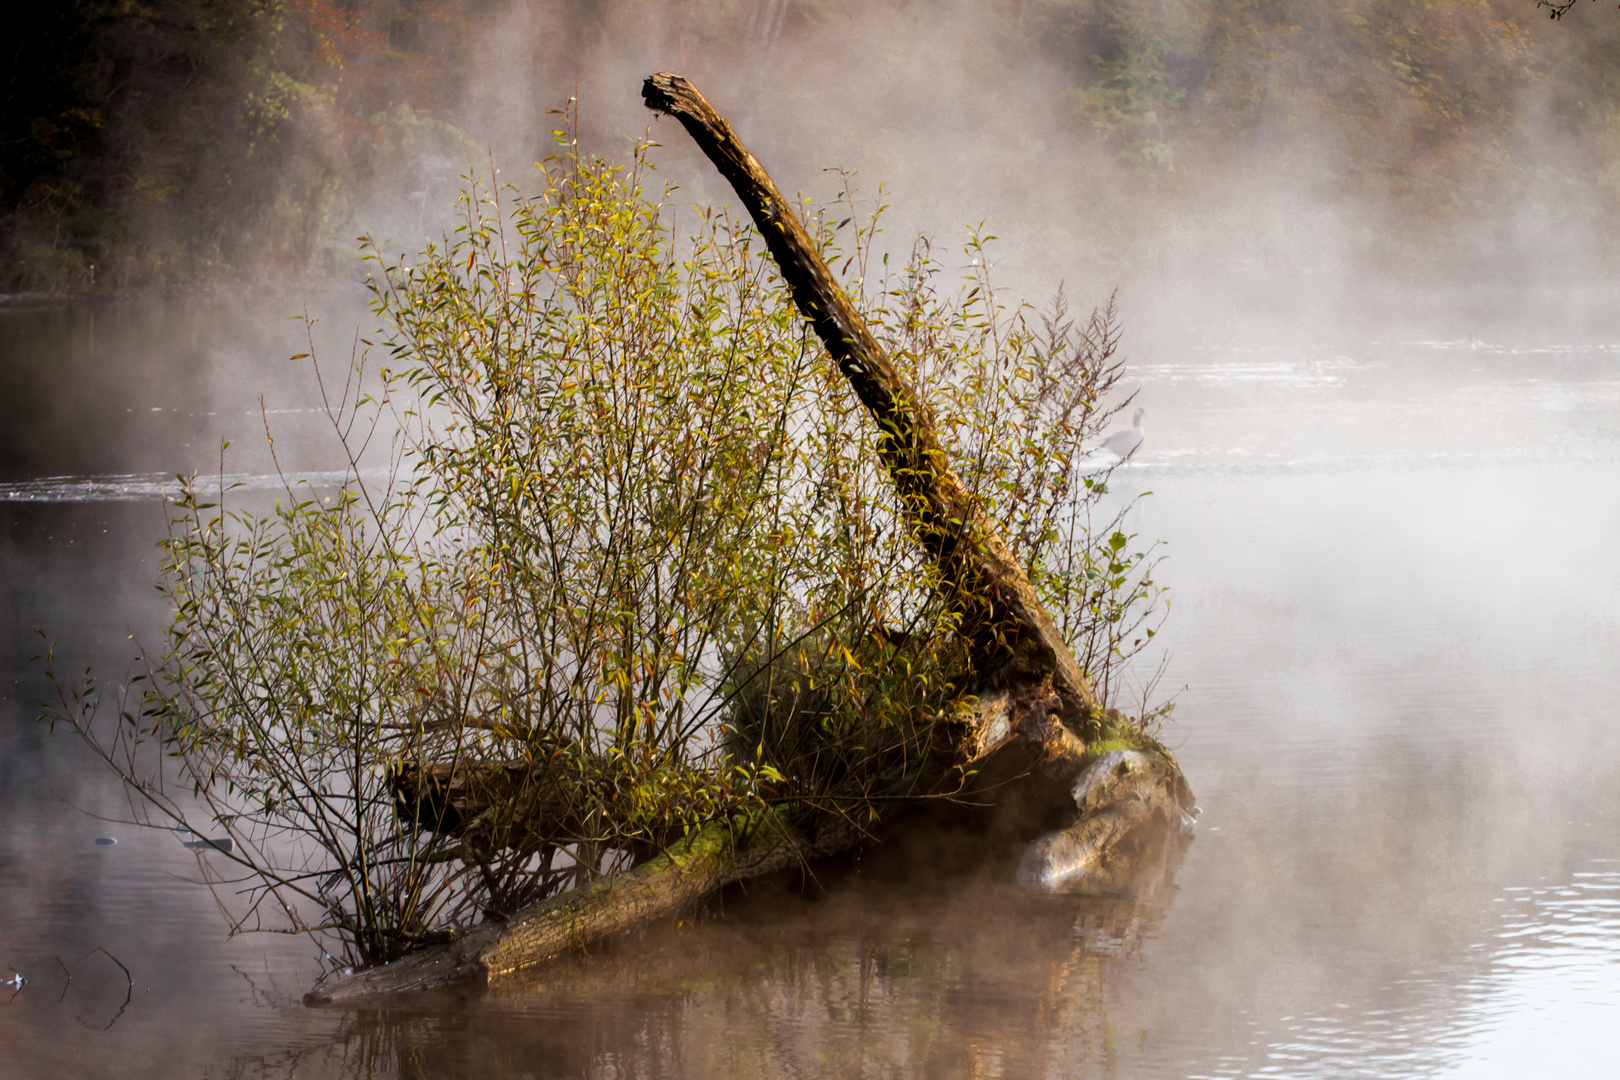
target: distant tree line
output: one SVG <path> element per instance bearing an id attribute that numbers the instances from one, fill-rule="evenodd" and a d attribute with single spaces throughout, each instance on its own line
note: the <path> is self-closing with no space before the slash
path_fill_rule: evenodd
<path id="1" fill-rule="evenodd" d="M 315 234 L 341 191 L 340 177 L 364 177 L 387 142 L 389 110 L 430 98 L 453 97 L 453 79 L 464 66 L 467 35 L 436 30 L 475 21 L 488 2 L 465 0 L 69 0 L 58 4 L 27 5 L 9 17 L 4 109 L 0 113 L 0 247 L 5 255 L 2 287 L 71 290 L 99 286 L 190 281 L 252 266 L 305 264 L 319 255 Z"/>
<path id="2" fill-rule="evenodd" d="M 72 291 L 321 267 L 353 256 L 353 236 L 372 227 L 380 190 L 400 206 L 437 200 L 420 176 L 431 173 L 447 201 L 457 173 L 482 155 L 484 136 L 460 109 L 492 39 L 521 35 L 515 93 L 567 95 L 574 73 L 653 38 L 666 56 L 747 57 L 763 40 L 814 50 L 854 33 L 880 8 L 850 0 L 529 0 L 519 20 L 509 0 L 68 0 L 24 7 L 9 19 L 0 132 L 0 288 Z M 1124 167 L 1152 177 L 1155 191 L 1209 182 L 1188 164 L 1234 159 L 1289 165 L 1304 151 L 1330 157 L 1339 183 L 1440 214 L 1564 183 L 1606 203 L 1620 197 L 1620 21 L 1592 20 L 1577 33 L 1547 21 L 1571 9 L 1565 0 L 1435 0 L 1419 4 L 1380 0 L 1308 5 L 1269 0 L 1007 0 L 975 5 L 899 0 L 889 11 L 922 34 L 967 17 L 982 25 L 986 63 L 1041 63 L 1059 75 L 1074 132 L 1098 142 Z M 1549 169 L 1548 143 L 1568 151 Z"/>

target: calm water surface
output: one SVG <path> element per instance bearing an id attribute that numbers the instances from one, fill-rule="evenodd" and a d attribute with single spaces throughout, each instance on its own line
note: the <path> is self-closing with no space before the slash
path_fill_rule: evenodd
<path id="1" fill-rule="evenodd" d="M 286 302 L 269 315 L 222 303 L 0 313 L 0 676 L 0 978 L 23 974 L 22 989 L 0 988 L 0 1077 L 492 1077 L 1341 1077 L 1601 1075 L 1620 1002 L 1620 326 L 1460 331 L 1445 318 L 1324 339 L 1293 332 L 1260 347 L 1245 335 L 1192 332 L 1183 346 L 1137 346 L 1148 442 L 1115 491 L 1151 490 L 1132 527 L 1169 543 L 1162 575 L 1175 591 L 1165 691 L 1184 687 L 1168 732 L 1204 807 L 1198 835 L 1169 887 L 1133 902 L 1031 902 L 992 869 L 944 869 L 937 850 L 879 851 L 831 876 L 816 896 L 766 890 L 726 897 L 723 910 L 474 997 L 419 998 L 376 1011 L 308 1011 L 297 1000 L 317 972 L 318 949 L 304 938 L 226 937 L 193 856 L 170 837 L 117 826 L 122 796 L 76 743 L 37 724 L 39 628 L 47 629 L 64 664 L 117 674 L 162 621 L 151 586 L 165 511 L 152 492 L 173 472 L 219 469 L 218 441 L 235 440 L 228 471 L 264 474 L 259 393 L 293 468 L 330 468 L 305 370 L 280 358 L 303 349 Z M 334 317 L 327 353 L 347 355 L 342 319 Z"/>

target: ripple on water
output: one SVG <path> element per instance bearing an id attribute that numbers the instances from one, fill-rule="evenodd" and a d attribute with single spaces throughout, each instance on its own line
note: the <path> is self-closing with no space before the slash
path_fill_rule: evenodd
<path id="1" fill-rule="evenodd" d="M 1610 1059 L 1607 1037 L 1620 1011 L 1620 869 L 1583 869 L 1557 886 L 1511 886 L 1495 898 L 1496 930 L 1472 948 L 1477 967 L 1469 974 L 1451 968 L 1390 981 L 1410 998 L 1409 1005 L 1391 1009 L 1365 1009 L 1342 1003 L 1320 1012 L 1255 1024 L 1251 1050 L 1197 1076 L 1381 1077 L 1428 1076 L 1471 1078 L 1590 1075 L 1592 1062 Z M 1463 1006 L 1448 1017 L 1437 1016 L 1436 1005 L 1461 998 Z"/>
<path id="2" fill-rule="evenodd" d="M 175 476 L 164 474 L 118 474 L 89 476 L 53 476 L 0 484 L 0 502 L 37 503 L 122 502 L 173 499 L 180 493 L 180 484 Z M 239 473 L 196 477 L 196 489 L 201 495 L 216 496 L 221 490 L 270 491 L 306 485 L 318 488 L 337 487 L 355 481 L 356 473 L 344 470 L 294 472 L 284 475 Z M 366 469 L 357 474 L 362 482 L 375 484 L 387 481 L 388 470 Z"/>

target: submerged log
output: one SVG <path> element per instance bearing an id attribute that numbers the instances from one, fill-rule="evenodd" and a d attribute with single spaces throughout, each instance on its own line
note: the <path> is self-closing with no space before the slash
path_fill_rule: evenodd
<path id="1" fill-rule="evenodd" d="M 879 450 L 915 537 L 940 570 L 946 602 L 958 609 L 977 685 L 957 709 L 956 723 L 943 725 L 942 755 L 953 764 L 942 786 L 969 791 L 975 776 L 995 776 L 986 784 L 1017 788 L 1026 779 L 1054 804 L 1058 828 L 1030 846 L 1019 876 L 1034 891 L 1117 891 L 1126 880 L 1127 861 L 1116 856 L 1157 825 L 1175 834 L 1185 829 L 1193 798 L 1172 755 L 1147 739 L 1147 750 L 1088 755 L 1087 743 L 1103 737 L 1108 718 L 1021 566 L 981 505 L 951 468 L 930 408 L 887 354 L 833 277 L 807 231 L 760 164 L 692 84 L 675 73 L 648 76 L 641 91 L 647 107 L 676 117 L 741 197 L 789 285 L 794 299 L 877 424 Z M 341 977 L 309 993 L 305 1001 L 322 1004 L 499 977 L 693 907 L 727 885 L 837 853 L 858 844 L 862 836 L 851 823 L 834 815 L 805 827 L 774 813 L 762 821 L 717 821 L 626 873 L 551 897 L 502 923 L 489 923 L 391 964 Z M 426 808 L 451 827 L 464 827 L 475 802 L 450 771 L 429 766 L 395 788 L 395 795 L 418 815 Z"/>

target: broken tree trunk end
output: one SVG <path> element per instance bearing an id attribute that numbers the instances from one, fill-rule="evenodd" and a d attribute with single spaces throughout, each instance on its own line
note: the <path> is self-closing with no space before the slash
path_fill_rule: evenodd
<path id="1" fill-rule="evenodd" d="M 1197 811 L 1192 793 L 1173 758 L 1164 750 L 1112 750 L 1097 757 L 1079 774 L 1070 792 L 1077 820 L 1032 842 L 1025 851 L 1017 871 L 1018 882 L 1028 892 L 1050 894 L 1115 895 L 1128 892 L 1146 860 L 1147 851 L 1191 836 Z"/>

